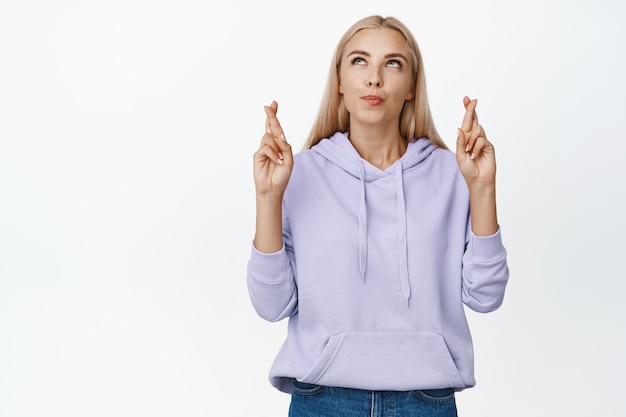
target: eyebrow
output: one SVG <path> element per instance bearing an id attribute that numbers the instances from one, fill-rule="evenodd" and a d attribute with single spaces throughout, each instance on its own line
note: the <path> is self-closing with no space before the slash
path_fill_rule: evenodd
<path id="1" fill-rule="evenodd" d="M 405 56 L 400 53 L 391 53 L 386 55 L 383 57 L 387 59 L 390 58 L 402 58 L 404 61 L 409 62 L 409 61 Z M 346 55 L 348 58 L 352 55 L 363 55 L 367 57 L 371 57 L 371 54 L 365 51 L 359 50 L 355 50 Z"/>

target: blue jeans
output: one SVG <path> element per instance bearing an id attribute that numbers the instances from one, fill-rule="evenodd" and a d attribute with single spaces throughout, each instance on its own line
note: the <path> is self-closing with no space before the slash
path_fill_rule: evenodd
<path id="1" fill-rule="evenodd" d="M 416 390 L 412 391 L 372 391 L 322 386 L 294 381 L 294 385 L 289 412 L 289 417 L 447 417 L 457 417 L 456 403 L 453 389 Z"/>

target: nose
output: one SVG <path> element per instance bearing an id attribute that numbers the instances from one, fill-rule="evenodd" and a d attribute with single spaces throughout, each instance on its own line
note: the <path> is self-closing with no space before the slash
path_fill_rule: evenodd
<path id="1" fill-rule="evenodd" d="M 382 78 L 380 72 L 376 69 L 372 69 L 372 70 L 368 75 L 367 83 L 368 87 L 382 87 L 383 83 Z"/>

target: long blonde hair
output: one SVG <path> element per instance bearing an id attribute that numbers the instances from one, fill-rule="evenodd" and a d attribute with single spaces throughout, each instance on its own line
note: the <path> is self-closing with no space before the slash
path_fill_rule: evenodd
<path id="1" fill-rule="evenodd" d="M 405 101 L 400 117 L 399 128 L 401 136 L 408 141 L 414 138 L 426 137 L 437 147 L 448 149 L 440 137 L 435 127 L 428 102 L 427 96 L 423 62 L 417 43 L 412 34 L 404 24 L 395 18 L 391 17 L 384 18 L 377 15 L 361 19 L 348 29 L 337 45 L 331 65 L 325 91 L 321 103 L 318 115 L 314 123 L 308 139 L 304 145 L 304 149 L 309 149 L 323 139 L 329 137 L 336 132 L 345 132 L 349 130 L 349 115 L 343 100 L 343 95 L 339 93 L 339 74 L 342 57 L 345 52 L 346 45 L 357 32 L 363 29 L 372 29 L 385 28 L 395 30 L 402 34 L 406 41 L 412 62 L 412 76 L 415 91 L 413 99 Z"/>

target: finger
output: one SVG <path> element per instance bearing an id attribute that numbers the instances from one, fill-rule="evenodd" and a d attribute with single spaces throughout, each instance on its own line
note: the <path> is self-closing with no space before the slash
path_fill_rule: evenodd
<path id="1" fill-rule="evenodd" d="M 281 160 L 290 164 L 293 160 L 293 153 L 291 145 L 289 143 L 282 139 L 275 138 L 275 143 L 279 149 L 278 155 Z"/>
<path id="2" fill-rule="evenodd" d="M 473 126 L 479 125 L 478 124 L 478 118 L 476 110 L 475 111 L 477 104 L 477 99 L 475 99 L 475 103 L 476 103 L 474 107 L 473 118 Z"/>
<path id="3" fill-rule="evenodd" d="M 270 118 L 269 114 L 268 116 L 268 110 L 266 109 L 270 108 L 271 110 L 271 105 L 269 106 L 264 106 L 264 110 L 266 114 L 265 127 L 265 132 L 267 133 L 271 133 Z"/>
<path id="4" fill-rule="evenodd" d="M 465 136 L 467 136 L 466 147 L 466 152 L 470 152 L 474 147 L 476 142 L 479 137 L 484 136 L 484 132 L 481 125 L 476 125 L 474 126 L 473 126 L 471 131 Z"/>
<path id="5" fill-rule="evenodd" d="M 486 140 L 485 138 L 481 136 L 481 137 L 477 138 L 471 152 L 470 159 L 474 159 L 480 156 L 486 144 Z"/>
<path id="6" fill-rule="evenodd" d="M 272 101 L 272 103 L 268 106 L 264 106 L 264 108 L 268 108 L 272 110 L 275 117 L 278 109 L 278 104 L 276 101 Z M 267 112 L 266 110 L 266 114 L 265 129 L 266 133 L 271 133 L 270 120 L 269 116 L 267 116 Z"/>
<path id="7" fill-rule="evenodd" d="M 266 127 L 268 131 L 267 133 L 269 133 L 273 134 L 273 127 L 275 127 L 278 121 L 277 117 L 276 112 L 272 106 L 272 105 L 268 106 L 264 106 L 264 110 L 266 114 Z"/>
<path id="8" fill-rule="evenodd" d="M 254 154 L 254 164 L 259 166 L 263 166 L 268 163 L 275 163 L 276 157 L 272 158 L 272 154 L 270 149 L 266 147 L 259 148 Z"/>
<path id="9" fill-rule="evenodd" d="M 269 121 L 269 117 L 267 114 L 267 109 L 266 111 L 267 106 L 264 106 L 264 112 L 266 113 L 265 126 L 265 132 L 267 133 L 271 133 L 270 123 Z"/>
<path id="10" fill-rule="evenodd" d="M 464 99 L 465 110 L 466 109 L 461 127 L 464 132 L 470 132 L 473 126 L 477 124 L 477 116 L 475 111 L 477 103 L 477 99 L 466 101 L 470 99 L 466 96 Z"/>
<path id="11" fill-rule="evenodd" d="M 278 141 L 273 136 L 271 133 L 267 133 L 263 136 L 259 149 L 264 149 L 262 148 L 269 147 L 276 154 L 278 155 L 281 151 L 279 146 L 278 145 Z"/>
<path id="12" fill-rule="evenodd" d="M 286 140 L 281 126 L 276 115 L 277 105 L 274 101 L 271 106 L 265 106 L 265 110 L 267 117 L 267 121 L 269 130 L 268 133 L 270 133 L 277 138 L 284 140 Z"/>
<path id="13" fill-rule="evenodd" d="M 477 102 L 476 100 L 470 100 L 465 107 L 466 111 L 464 115 L 462 124 L 461 129 L 465 132 L 470 132 L 473 125 L 475 110 Z M 464 98 L 464 105 L 466 100 Z"/>
<path id="14" fill-rule="evenodd" d="M 265 141 L 256 153 L 257 159 L 261 161 L 265 159 L 269 159 L 277 164 L 283 164 L 283 158 L 279 152 L 276 147 L 270 145 L 268 142 L 273 142 L 273 140 L 269 141 Z"/>

